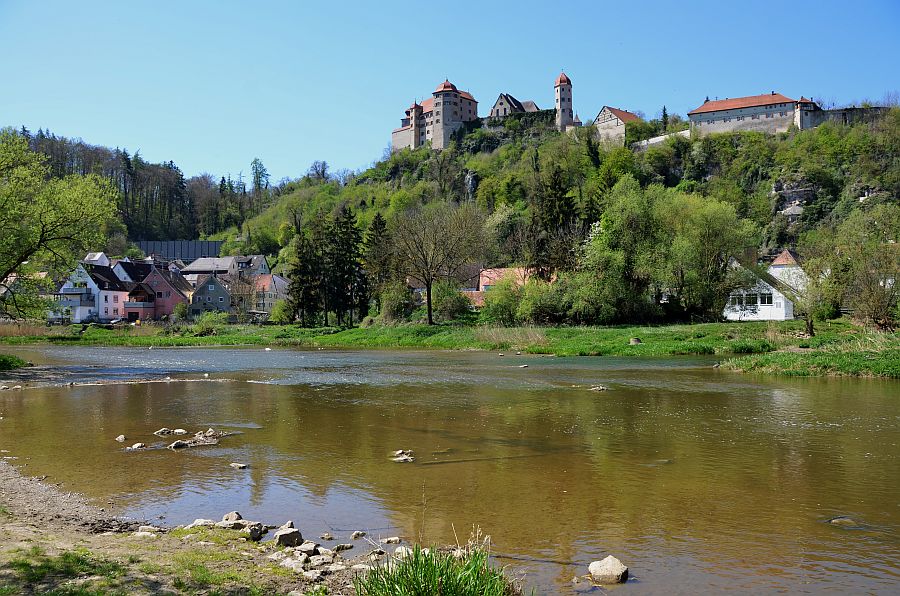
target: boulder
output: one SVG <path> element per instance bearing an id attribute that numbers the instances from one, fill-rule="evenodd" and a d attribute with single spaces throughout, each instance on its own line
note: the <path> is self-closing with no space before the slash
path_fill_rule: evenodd
<path id="1" fill-rule="evenodd" d="M 133 444 L 130 448 L 132 450 L 137 450 L 146 448 L 146 444 L 138 442 L 140 443 L 138 443 Z"/>
<path id="2" fill-rule="evenodd" d="M 319 546 L 317 551 L 319 555 L 322 555 L 327 557 L 331 557 L 332 559 L 335 557 L 336 551 L 323 547 Z"/>
<path id="3" fill-rule="evenodd" d="M 172 450 L 176 450 L 189 447 L 191 445 L 186 441 L 181 440 L 177 440 L 166 447 Z"/>
<path id="4" fill-rule="evenodd" d="M 320 539 L 327 540 L 327 541 L 334 540 L 333 536 L 328 532 L 324 532 L 320 537 Z"/>
<path id="5" fill-rule="evenodd" d="M 398 537 L 387 537 L 389 538 L 384 538 L 379 541 L 383 544 L 399 544 L 402 540 Z"/>
<path id="6" fill-rule="evenodd" d="M 600 584 L 609 584 L 624 583 L 628 577 L 628 568 L 612 555 L 610 555 L 600 561 L 594 561 L 589 566 L 589 571 L 593 581 Z"/>
<path id="7" fill-rule="evenodd" d="M 404 559 L 409 556 L 413 554 L 413 550 L 406 546 L 398 546 L 394 551 L 394 557 L 400 559 Z"/>
<path id="8" fill-rule="evenodd" d="M 368 534 L 364 531 L 354 531 L 351 535 L 351 540 L 356 540 L 360 538 L 364 537 Z"/>
<path id="9" fill-rule="evenodd" d="M 119 442 L 124 442 L 126 439 L 125 435 L 121 435 L 117 436 L 115 440 Z"/>
<path id="10" fill-rule="evenodd" d="M 185 529 L 190 529 L 198 527 L 210 527 L 215 526 L 216 522 L 214 520 L 198 518 L 193 521 L 192 523 L 185 526 Z"/>
<path id="11" fill-rule="evenodd" d="M 295 527 L 294 523 L 290 520 L 289 520 L 283 524 L 279 529 L 288 529 L 295 528 Z"/>
<path id="12" fill-rule="evenodd" d="M 262 524 L 257 522 L 253 522 L 248 524 L 243 531 L 248 533 L 250 540 L 254 541 L 259 541 L 268 530 Z"/>
<path id="13" fill-rule="evenodd" d="M 243 469 L 247 468 L 247 464 L 233 462 L 229 464 L 231 468 L 238 469 Z"/>
<path id="14" fill-rule="evenodd" d="M 275 532 L 273 539 L 276 544 L 280 546 L 288 546 L 292 547 L 300 545 L 303 541 L 302 535 L 298 529 L 292 528 L 287 528 L 285 529 L 281 529 Z"/>
<path id="15" fill-rule="evenodd" d="M 642 344 L 642 340 L 640 338 L 634 337 L 629 339 L 629 345 L 638 345 Z"/>
<path id="16" fill-rule="evenodd" d="M 348 544 L 339 544 L 334 547 L 334 552 L 341 552 L 347 550 L 349 550 L 353 548 L 352 544 L 346 543 Z"/>
<path id="17" fill-rule="evenodd" d="M 310 556 L 314 555 L 319 554 L 319 545 L 314 542 L 310 541 L 304 541 L 301 545 L 297 546 L 297 551 L 304 553 Z"/>
<path id="18" fill-rule="evenodd" d="M 241 530 L 246 528 L 249 524 L 249 522 L 242 520 L 235 520 L 233 521 L 224 521 L 218 522 L 214 525 L 220 528 L 234 530 Z"/>
<path id="19" fill-rule="evenodd" d="M 233 511 L 223 515 L 222 522 L 232 522 L 244 519 L 243 518 L 242 515 L 237 511 Z"/>
<path id="20" fill-rule="evenodd" d="M 309 562 L 309 567 L 319 567 L 333 563 L 333 557 L 322 555 L 317 555 L 310 557 Z"/>
<path id="21" fill-rule="evenodd" d="M 153 434 L 159 436 L 164 436 L 172 434 L 172 430 L 166 427 L 164 427 L 154 432 Z"/>

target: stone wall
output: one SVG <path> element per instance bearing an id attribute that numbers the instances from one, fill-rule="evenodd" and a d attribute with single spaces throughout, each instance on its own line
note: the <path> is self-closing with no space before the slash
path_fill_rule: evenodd
<path id="1" fill-rule="evenodd" d="M 771 133 L 786 132 L 795 121 L 795 104 L 782 102 L 765 106 L 759 106 L 690 115 L 691 129 L 701 135 L 713 133 L 739 131 L 755 131 Z"/>

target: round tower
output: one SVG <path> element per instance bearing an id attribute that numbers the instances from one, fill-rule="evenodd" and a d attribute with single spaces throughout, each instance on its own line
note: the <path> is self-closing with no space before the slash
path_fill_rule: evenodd
<path id="1" fill-rule="evenodd" d="M 557 78 L 555 84 L 555 90 L 556 126 L 559 131 L 564 132 L 566 127 L 574 125 L 572 98 L 572 83 L 569 77 L 563 72 Z"/>

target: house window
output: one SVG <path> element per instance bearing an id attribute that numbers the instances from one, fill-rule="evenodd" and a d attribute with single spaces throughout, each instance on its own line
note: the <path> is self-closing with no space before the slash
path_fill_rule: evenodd
<path id="1" fill-rule="evenodd" d="M 749 306 L 756 306 L 758 302 L 758 295 L 754 293 L 752 294 L 747 294 L 746 297 L 746 305 Z"/>
<path id="2" fill-rule="evenodd" d="M 224 297 L 220 296 L 218 299 L 220 303 L 223 303 L 224 301 Z"/>
<path id="3" fill-rule="evenodd" d="M 119 310 L 118 308 L 114 308 L 113 310 L 113 314 L 118 315 Z"/>
<path id="4" fill-rule="evenodd" d="M 772 305 L 773 301 L 773 297 L 772 293 L 761 293 L 760 296 L 760 305 Z"/>
<path id="5" fill-rule="evenodd" d="M 118 303 L 119 301 L 119 297 L 117 293 L 113 298 L 114 298 L 114 303 Z"/>
<path id="6" fill-rule="evenodd" d="M 211 302 L 211 297 L 209 296 L 207 296 L 206 299 L 207 302 Z"/>
<path id="7" fill-rule="evenodd" d="M 743 301 L 743 295 L 732 295 L 729 301 L 729 305 L 735 307 L 742 307 L 744 302 Z"/>
<path id="8" fill-rule="evenodd" d="M 104 295 L 104 302 L 107 303 L 108 303 L 108 299 L 109 297 L 108 295 Z"/>
<path id="9" fill-rule="evenodd" d="M 214 284 L 209 284 L 208 286 L 208 290 L 210 291 L 214 291 L 215 287 Z"/>
<path id="10" fill-rule="evenodd" d="M 165 297 L 167 298 L 171 297 L 171 291 L 166 291 L 165 293 Z"/>
<path id="11" fill-rule="evenodd" d="M 109 311 L 108 307 L 105 307 L 104 310 L 104 314 L 108 314 L 109 312 Z"/>

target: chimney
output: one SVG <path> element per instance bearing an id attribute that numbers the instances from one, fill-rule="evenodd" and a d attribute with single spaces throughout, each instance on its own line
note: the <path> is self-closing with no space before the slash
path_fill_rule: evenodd
<path id="1" fill-rule="evenodd" d="M 775 91 L 773 91 L 775 90 L 771 91 L 771 95 L 775 95 Z"/>

